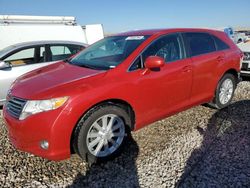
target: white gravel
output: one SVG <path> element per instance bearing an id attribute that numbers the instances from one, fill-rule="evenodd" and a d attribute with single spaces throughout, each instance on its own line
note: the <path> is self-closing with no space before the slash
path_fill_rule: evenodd
<path id="1" fill-rule="evenodd" d="M 233 104 L 222 110 L 218 111 L 201 106 L 196 107 L 166 119 L 157 122 L 143 129 L 133 133 L 133 138 L 121 156 L 112 161 L 106 163 L 99 166 L 94 166 L 89 169 L 85 163 L 76 155 L 72 156 L 71 159 L 59 162 L 50 161 L 15 150 L 10 144 L 7 137 L 7 132 L 2 121 L 0 121 L 0 183 L 1 187 L 189 187 L 250 187 L 250 82 L 242 82 L 238 87 Z"/>

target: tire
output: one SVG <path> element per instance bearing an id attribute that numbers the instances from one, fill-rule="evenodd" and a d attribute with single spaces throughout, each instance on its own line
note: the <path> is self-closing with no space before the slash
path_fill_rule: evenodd
<path id="1" fill-rule="evenodd" d="M 215 96 L 212 103 L 209 104 L 213 106 L 211 107 L 214 107 L 218 109 L 221 109 L 229 105 L 231 102 L 234 95 L 235 90 L 237 85 L 236 79 L 234 75 L 228 73 L 224 75 L 218 83 L 215 94 Z"/>
<path id="2" fill-rule="evenodd" d="M 108 161 L 108 160 L 112 159 L 120 154 L 127 140 L 130 136 L 131 119 L 129 116 L 127 111 L 120 106 L 113 104 L 105 104 L 93 108 L 84 115 L 78 123 L 75 130 L 74 134 L 73 147 L 75 151 L 83 160 L 87 161 L 90 166 L 95 163 Z"/>

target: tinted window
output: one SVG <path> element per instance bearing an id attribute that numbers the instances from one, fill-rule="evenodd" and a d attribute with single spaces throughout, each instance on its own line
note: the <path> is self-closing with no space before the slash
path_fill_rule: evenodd
<path id="1" fill-rule="evenodd" d="M 154 42 L 144 51 L 143 56 L 143 60 L 144 62 L 146 58 L 150 56 L 158 56 L 164 58 L 165 62 L 172 62 L 183 58 L 183 55 L 181 45 L 181 41 L 179 35 L 177 35 L 173 34 L 175 35 L 170 35 L 162 37 Z"/>
<path id="2" fill-rule="evenodd" d="M 224 42 L 218 38 L 214 36 L 213 36 L 216 46 L 217 50 L 222 50 L 229 49 L 229 46 Z"/>
<path id="3" fill-rule="evenodd" d="M 139 56 L 134 62 L 131 66 L 129 70 L 129 71 L 138 70 L 136 69 L 141 69 L 142 67 L 141 56 Z"/>
<path id="4" fill-rule="evenodd" d="M 192 57 L 193 56 L 209 53 L 215 51 L 217 51 L 216 50 L 213 39 L 212 38 L 209 34 L 205 33 L 186 33 L 186 38 L 188 43 L 190 47 L 191 52 L 190 52 Z"/>

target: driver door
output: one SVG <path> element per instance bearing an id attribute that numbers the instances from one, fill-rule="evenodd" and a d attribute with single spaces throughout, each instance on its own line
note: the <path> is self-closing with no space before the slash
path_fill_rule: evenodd
<path id="1" fill-rule="evenodd" d="M 191 64 L 192 62 L 190 58 L 185 58 L 185 54 L 182 41 L 181 35 L 177 34 L 170 34 L 159 38 L 148 46 L 146 49 L 130 68 L 132 80 L 136 81 L 135 96 L 138 100 L 137 103 L 139 103 L 138 108 L 143 118 L 138 117 L 138 119 L 144 119 L 147 123 L 152 122 L 158 119 L 163 118 L 168 114 L 170 114 L 186 106 L 189 102 L 192 84 L 192 69 Z M 165 65 L 161 69 L 157 70 L 151 70 L 144 74 L 143 73 L 145 70 L 142 66 L 148 56 L 159 56 L 165 59 Z"/>

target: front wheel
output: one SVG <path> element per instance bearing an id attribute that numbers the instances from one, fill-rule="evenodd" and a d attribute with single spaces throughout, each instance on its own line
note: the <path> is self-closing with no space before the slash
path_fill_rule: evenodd
<path id="1" fill-rule="evenodd" d="M 119 106 L 113 105 L 108 104 L 108 105 L 97 106 L 88 112 L 79 122 L 75 131 L 75 138 L 74 147 L 79 156 L 84 159 L 90 164 L 100 161 L 106 161 L 118 155 L 122 149 L 130 132 L 128 128 L 130 125 L 131 121 L 126 110 Z"/>
<path id="2" fill-rule="evenodd" d="M 236 79 L 234 75 L 230 74 L 225 74 L 219 82 L 217 86 L 217 87 L 214 99 L 212 105 L 213 103 L 213 106 L 219 109 L 223 108 L 229 105 L 233 98 L 236 87 Z"/>

